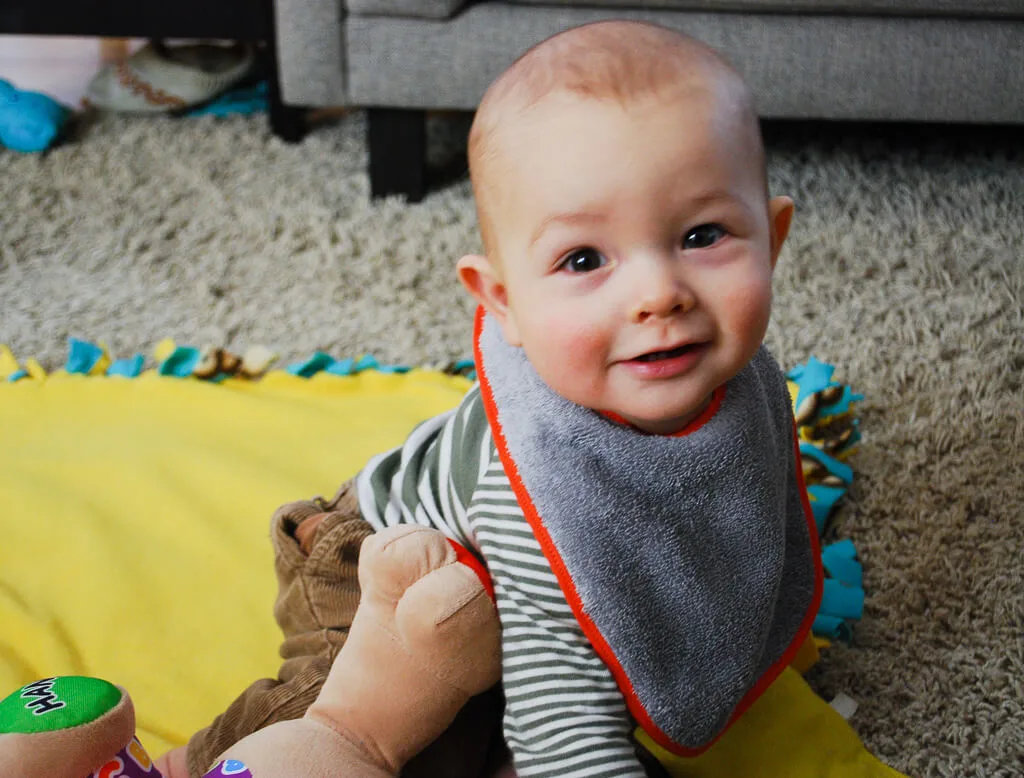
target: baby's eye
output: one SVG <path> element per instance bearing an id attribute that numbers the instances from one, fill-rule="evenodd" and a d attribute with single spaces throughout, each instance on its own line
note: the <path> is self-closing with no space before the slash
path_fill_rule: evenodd
<path id="1" fill-rule="evenodd" d="M 694 228 L 687 233 L 683 241 L 683 249 L 696 249 L 707 248 L 713 245 L 725 237 L 727 233 L 720 225 L 714 224 L 705 224 Z"/>
<path id="2" fill-rule="evenodd" d="M 607 261 L 605 257 L 599 252 L 592 248 L 577 249 L 570 254 L 562 261 L 561 268 L 567 270 L 572 273 L 588 273 L 603 267 Z"/>

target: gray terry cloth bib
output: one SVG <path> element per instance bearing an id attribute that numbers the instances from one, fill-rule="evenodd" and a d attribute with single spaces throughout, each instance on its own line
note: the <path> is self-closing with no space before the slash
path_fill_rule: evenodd
<path id="1" fill-rule="evenodd" d="M 484 402 L 502 460 L 523 509 L 585 633 L 616 678 L 634 718 L 658 743 L 681 755 L 706 748 L 784 668 L 810 628 L 820 596 L 820 564 L 798 480 L 793 421 L 783 375 L 764 347 L 726 387 L 720 407 L 710 419 L 685 437 L 667 437 L 638 433 L 559 396 L 538 377 L 522 350 L 507 345 L 494 318 L 478 313 L 476 347 Z"/>

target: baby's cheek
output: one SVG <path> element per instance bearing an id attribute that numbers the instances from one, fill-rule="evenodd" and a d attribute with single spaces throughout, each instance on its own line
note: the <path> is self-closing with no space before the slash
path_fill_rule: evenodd
<path id="1" fill-rule="evenodd" d="M 735 336 L 760 342 L 764 335 L 770 314 L 771 302 L 770 279 L 753 278 L 745 284 L 732 285 L 722 298 L 720 308 L 721 324 Z"/>
<path id="2" fill-rule="evenodd" d="M 578 403 L 589 404 L 591 395 L 599 391 L 603 377 L 603 369 L 607 360 L 607 338 L 598 328 L 586 325 L 573 317 L 552 316 L 546 319 L 543 326 L 535 331 L 534 350 L 530 357 L 541 376 L 558 393 Z"/>

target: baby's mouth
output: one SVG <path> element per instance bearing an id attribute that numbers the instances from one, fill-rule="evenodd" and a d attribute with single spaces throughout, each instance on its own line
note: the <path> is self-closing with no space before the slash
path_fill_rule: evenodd
<path id="1" fill-rule="evenodd" d="M 691 343 L 669 350 L 655 351 L 635 357 L 633 361 L 644 362 L 654 362 L 678 357 L 695 350 L 703 344 L 697 343 Z"/>

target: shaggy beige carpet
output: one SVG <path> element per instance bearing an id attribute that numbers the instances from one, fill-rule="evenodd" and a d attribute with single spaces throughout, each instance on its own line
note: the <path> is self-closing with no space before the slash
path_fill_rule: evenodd
<path id="1" fill-rule="evenodd" d="M 854 462 L 859 477 L 844 508 L 840 533 L 854 537 L 866 567 L 867 608 L 851 646 L 832 649 L 812 679 L 826 695 L 844 691 L 861 703 L 853 721 L 871 749 L 895 768 L 915 776 L 1021 776 L 1024 772 L 1024 235 L 1024 160 L 1008 135 L 943 139 L 940 132 L 892 143 L 816 131 L 775 131 L 769 152 L 772 190 L 794 196 L 799 213 L 778 270 L 770 343 L 784 365 L 815 355 L 840 366 L 839 377 L 867 396 L 862 408 L 864 443 Z M 368 204 L 363 116 L 358 114 L 319 129 L 294 148 L 269 139 L 262 118 L 182 120 L 107 119 L 82 129 L 72 142 L 42 157 L 0 153 L 0 340 L 54 368 L 63 362 L 67 335 L 106 340 L 118 357 L 149 350 L 165 335 L 189 344 L 270 345 L 288 359 L 324 349 L 339 357 L 371 352 L 386 361 L 433 365 L 468 355 L 471 305 L 454 282 L 453 262 L 478 246 L 468 184 L 458 183 L 411 207 L 394 200 Z M 457 121 L 432 125 L 435 153 L 442 154 L 465 126 Z"/>

